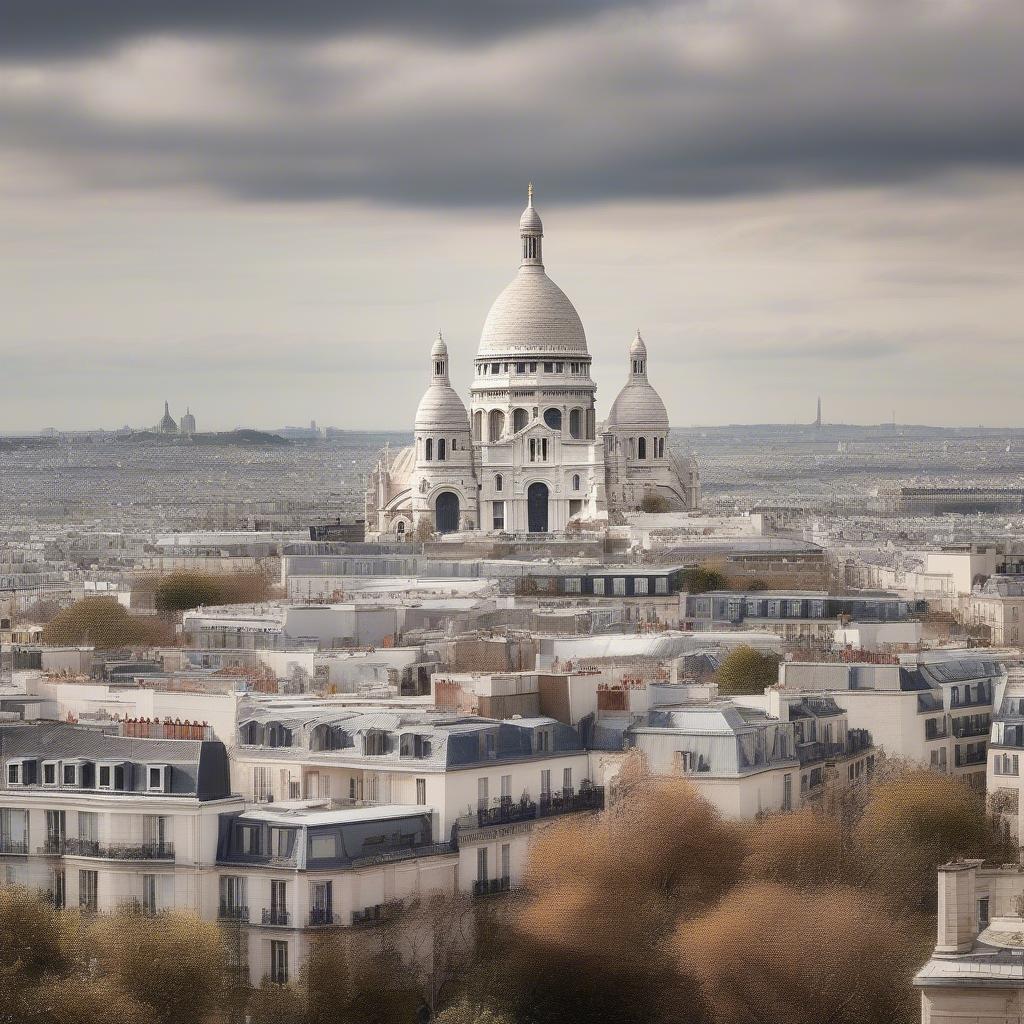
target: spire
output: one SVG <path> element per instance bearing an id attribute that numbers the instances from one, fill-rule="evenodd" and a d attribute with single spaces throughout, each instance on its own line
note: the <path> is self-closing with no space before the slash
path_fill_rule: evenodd
<path id="1" fill-rule="evenodd" d="M 816 427 L 820 428 L 822 424 L 821 416 L 822 416 L 821 398 L 822 397 L 818 396 L 817 401 L 817 409 L 815 425 Z"/>
<path id="2" fill-rule="evenodd" d="M 165 410 L 164 414 L 165 416 L 169 416 L 169 407 L 168 402 L 165 398 Z"/>
<path id="3" fill-rule="evenodd" d="M 520 219 L 521 255 L 521 266 L 531 266 L 542 267 L 542 246 L 543 228 L 541 220 L 533 205 L 533 183 L 529 182 L 527 192 L 528 204 Z"/>

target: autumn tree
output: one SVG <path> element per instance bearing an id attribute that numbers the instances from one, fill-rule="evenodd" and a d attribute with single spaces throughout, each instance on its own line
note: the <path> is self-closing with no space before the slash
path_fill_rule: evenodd
<path id="1" fill-rule="evenodd" d="M 868 1021 L 915 1022 L 919 1012 L 909 980 L 926 956 L 921 932 L 905 919 L 893 917 L 863 890 L 843 886 L 805 887 L 763 882 L 743 884 L 732 889 L 719 904 L 697 919 L 681 921 L 671 941 L 680 970 L 698 986 L 711 1019 L 718 1024 L 743 1024 L 755 1020 L 784 1021 L 788 1024 L 863 1024 Z"/>
<path id="2" fill-rule="evenodd" d="M 668 500 L 664 496 L 652 491 L 646 491 L 643 496 L 640 503 L 640 511 L 647 513 L 655 513 L 659 514 L 671 511 L 671 506 Z"/>
<path id="3" fill-rule="evenodd" d="M 149 616 L 133 616 L 116 600 L 104 597 L 89 597 L 77 602 L 54 617 L 44 628 L 41 638 L 43 643 L 50 646 L 68 646 L 87 645 L 102 649 L 141 645 L 167 644 L 174 640 L 173 630 L 160 620 Z"/>
<path id="4" fill-rule="evenodd" d="M 156 1024 L 199 1024 L 216 1006 L 221 994 L 225 967 L 221 936 L 216 924 L 203 921 L 194 915 L 177 911 L 164 912 L 154 917 L 125 911 L 98 918 L 91 930 L 90 944 L 101 971 L 131 997 L 149 1005 L 153 1010 Z"/>
<path id="5" fill-rule="evenodd" d="M 722 660 L 714 677 L 722 695 L 748 695 L 761 694 L 766 687 L 773 685 L 778 681 L 778 668 L 781 658 L 773 652 L 760 652 L 747 645 L 740 645 L 728 653 Z"/>
<path id="6" fill-rule="evenodd" d="M 163 612 L 176 612 L 188 610 L 204 605 L 252 603 L 266 600 L 270 594 L 269 582 L 262 572 L 253 570 L 222 574 L 217 574 L 187 570 L 179 570 L 161 577 L 155 584 L 154 599 L 157 610 Z"/>
<path id="7" fill-rule="evenodd" d="M 936 868 L 941 864 L 958 857 L 986 857 L 997 860 L 1016 860 L 1017 851 L 1008 847 L 998 825 L 987 810 L 983 798 L 960 779 L 918 768 L 901 768 L 870 788 L 866 805 L 853 834 L 859 845 L 864 881 L 885 894 L 892 905 L 912 910 L 934 911 L 937 899 Z"/>
<path id="8" fill-rule="evenodd" d="M 472 1002 L 468 999 L 463 999 L 440 1013 L 435 1019 L 435 1024 L 517 1024 L 513 1019 L 482 1004 Z"/>
<path id="9" fill-rule="evenodd" d="M 21 1011 L 21 1024 L 157 1024 L 158 1019 L 151 1007 L 127 994 L 108 978 L 78 977 L 48 978 L 24 993 Z"/>
<path id="10" fill-rule="evenodd" d="M 751 823 L 746 829 L 747 853 L 742 865 L 743 874 L 752 879 L 802 885 L 825 885 L 842 881 L 848 871 L 843 829 L 837 820 L 811 807 L 806 807 L 793 812 L 767 815 Z"/>

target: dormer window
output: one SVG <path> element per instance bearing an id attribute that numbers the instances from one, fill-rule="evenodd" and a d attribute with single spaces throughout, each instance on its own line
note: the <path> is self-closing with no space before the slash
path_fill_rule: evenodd
<path id="1" fill-rule="evenodd" d="M 44 761 L 42 764 L 42 783 L 44 786 L 55 787 L 58 783 L 59 763 L 56 761 Z"/>
<path id="2" fill-rule="evenodd" d="M 148 792 L 168 792 L 170 787 L 170 778 L 171 770 L 169 765 L 147 765 L 146 774 L 147 785 L 146 787 Z"/>
<path id="3" fill-rule="evenodd" d="M 7 763 L 7 784 L 10 786 L 18 786 L 27 784 L 25 777 L 23 762 L 19 761 L 12 761 Z"/>
<path id="4" fill-rule="evenodd" d="M 101 790 L 122 791 L 126 789 L 126 766 L 124 762 L 97 764 L 97 788 Z"/>
<path id="5" fill-rule="evenodd" d="M 64 761 L 61 766 L 61 785 L 65 787 L 77 788 L 81 788 L 83 777 L 83 763 L 79 761 Z"/>

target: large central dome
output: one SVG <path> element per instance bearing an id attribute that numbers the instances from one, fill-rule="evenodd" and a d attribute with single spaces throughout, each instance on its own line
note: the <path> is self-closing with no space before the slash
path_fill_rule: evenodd
<path id="1" fill-rule="evenodd" d="M 583 324 L 574 306 L 561 289 L 546 275 L 541 257 L 542 221 L 533 206 L 531 187 L 529 203 L 520 220 L 520 235 L 522 242 L 522 259 L 518 274 L 493 303 L 483 328 L 477 357 L 524 355 L 586 355 L 588 351 Z"/>
<path id="2" fill-rule="evenodd" d="M 586 354 L 588 350 L 584 328 L 578 313 L 564 292 L 547 276 L 542 267 L 523 266 L 493 304 L 484 324 L 478 356 L 524 354 Z"/>

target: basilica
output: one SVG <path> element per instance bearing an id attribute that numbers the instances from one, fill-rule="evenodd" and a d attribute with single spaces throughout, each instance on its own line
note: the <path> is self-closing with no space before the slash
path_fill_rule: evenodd
<path id="1" fill-rule="evenodd" d="M 543 228 L 530 191 L 519 225 L 521 261 L 517 274 L 493 304 L 485 321 L 475 361 L 469 412 L 450 382 L 448 348 L 440 334 L 430 350 L 430 381 L 415 413 L 413 446 L 397 451 L 383 451 L 369 477 L 366 498 L 366 539 L 433 532 L 560 533 L 573 521 L 607 521 L 608 513 L 640 508 L 690 510 L 699 504 L 699 478 L 695 460 L 680 460 L 668 446 L 669 422 L 664 403 L 648 379 L 648 351 L 639 331 L 628 348 L 628 375 L 603 424 L 596 419 L 596 389 L 583 324 L 573 304 L 545 272 L 542 250 Z"/>

